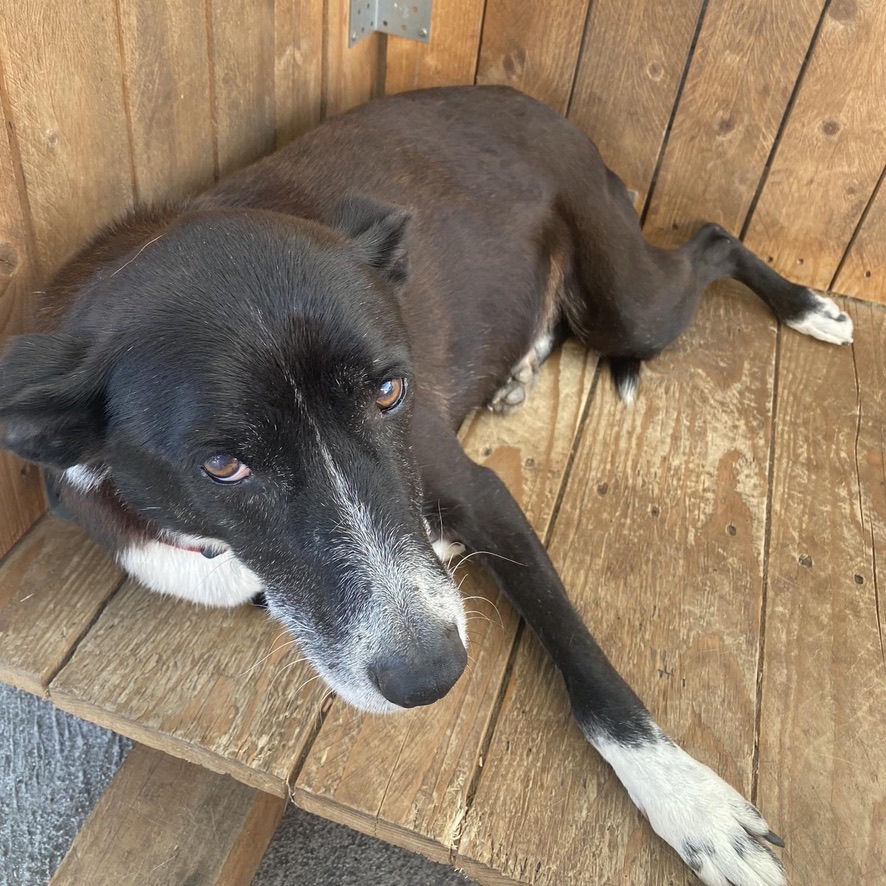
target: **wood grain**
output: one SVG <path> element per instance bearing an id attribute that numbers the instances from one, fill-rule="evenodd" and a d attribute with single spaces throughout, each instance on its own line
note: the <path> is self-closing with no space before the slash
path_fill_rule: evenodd
<path id="1" fill-rule="evenodd" d="M 469 610 L 470 661 L 467 673 L 443 700 L 430 707 L 391 717 L 364 716 L 336 701 L 324 723 L 295 784 L 294 801 L 309 810 L 445 862 L 460 835 L 472 781 L 498 697 L 517 623 L 513 610 L 488 580 L 472 572 L 461 587 Z M 507 420 L 485 413 L 477 416 L 464 428 L 463 445 L 472 457 L 496 469 L 521 503 L 538 534 L 545 536 L 597 363 L 572 342 L 562 354 L 555 354 L 543 368 L 541 380 L 526 406 Z"/>
<path id="2" fill-rule="evenodd" d="M 886 162 L 886 104 L 882 100 L 882 85 L 886 80 L 886 5 L 875 0 L 834 0 L 829 5 L 798 94 L 745 238 L 748 246 L 771 259 L 776 269 L 805 284 L 827 289 Z"/>
<path id="3" fill-rule="evenodd" d="M 476 82 L 511 85 L 565 114 L 579 56 L 588 3 L 583 0 L 533 0 L 517 4 L 501 0 L 487 0 Z"/>
<path id="4" fill-rule="evenodd" d="M 266 792 L 286 796 L 288 778 L 313 734 L 326 689 L 301 659 L 287 633 L 265 613 L 247 605 L 232 610 L 210 609 L 154 594 L 129 579 L 113 599 L 50 686 L 50 697 L 60 708 L 153 747 L 233 777 Z"/>
<path id="5" fill-rule="evenodd" d="M 219 174 L 223 176 L 271 152 L 275 146 L 275 113 L 274 94 L 275 60 L 274 0 L 211 0 L 211 45 Z"/>
<path id="6" fill-rule="evenodd" d="M 794 336 L 785 336 L 779 377 L 759 763 L 759 800 L 787 845 L 785 860 L 791 882 L 802 886 L 834 882 L 879 883 L 886 868 L 886 786 L 881 775 L 886 771 L 886 656 L 884 652 L 884 563 L 886 559 L 886 415 L 886 310 L 870 306 L 849 304 L 857 328 L 854 348 L 832 348 Z"/>
<path id="7" fill-rule="evenodd" d="M 286 800 L 240 784 L 232 779 L 138 745 L 128 755 L 51 880 L 50 886 L 119 886 L 141 884 L 156 886 L 248 886 L 284 812 Z"/>
<path id="8" fill-rule="evenodd" d="M 39 522 L 7 557 L 0 568 L 0 680 L 37 695 L 44 695 L 50 681 L 121 582 L 121 574 L 104 553 L 71 524 L 50 516 Z"/>
<path id="9" fill-rule="evenodd" d="M 25 194 L 14 129 L 9 118 L 2 62 L 0 62 L 0 122 L 4 125 L 0 137 L 0 352 L 10 336 L 24 332 L 28 328 L 33 309 L 32 292 L 34 285 L 33 245 L 22 205 Z M 4 555 L 44 511 L 45 505 L 41 480 L 37 468 L 24 462 L 6 451 L 0 454 L 0 558 Z"/>
<path id="10" fill-rule="evenodd" d="M 353 47 L 348 49 L 348 3 L 327 0 L 325 37 L 323 113 L 324 117 L 339 113 L 376 97 L 383 86 L 383 63 L 386 43 L 382 35 L 376 33 L 364 39 Z"/>
<path id="11" fill-rule="evenodd" d="M 881 185 L 878 190 L 836 276 L 831 288 L 840 293 L 879 303 L 886 304 L 886 190 Z"/>
<path id="12" fill-rule="evenodd" d="M 208 35 L 204 15 L 194 15 L 194 4 L 183 0 L 120 0 L 120 35 L 123 57 L 128 117 L 131 134 L 137 199 L 144 202 L 175 199 L 205 188 L 213 182 L 214 168 Z"/>
<path id="13" fill-rule="evenodd" d="M 449 0 L 433 5 L 429 44 L 390 35 L 387 41 L 384 88 L 385 95 L 420 88 L 473 83 L 476 71 L 485 0 Z"/>
<path id="14" fill-rule="evenodd" d="M 619 0 L 596 0 L 591 4 L 587 29 L 568 113 L 569 119 L 594 140 L 604 160 L 637 194 L 636 207 L 641 209 L 645 203 L 701 9 L 703 0 L 689 0 L 671 5 L 666 16 L 658 0 L 644 0 L 627 4 Z"/>
<path id="15" fill-rule="evenodd" d="M 716 221 L 735 234 L 740 234 L 821 13 L 824 0 L 794 0 L 782 3 L 760 3 L 749 0 L 722 0 L 708 5 L 647 214 L 644 231 L 656 243 L 669 246 L 683 241 L 704 220 Z"/>
<path id="16" fill-rule="evenodd" d="M 619 403 L 609 383 L 599 385 L 548 548 L 571 596 L 601 644 L 668 733 L 746 794 L 750 791 L 754 739 L 756 665 L 759 645 L 775 329 L 765 310 L 736 286 L 709 293 L 692 328 L 677 346 L 645 368 L 637 404 L 629 410 Z M 532 635 L 524 633 L 460 845 L 457 864 L 483 883 L 512 882 L 582 886 L 604 883 L 689 884 L 692 877 L 679 860 L 651 831 L 605 764 L 593 752 L 574 723 L 563 684 Z"/>
<path id="17" fill-rule="evenodd" d="M 61 0 L 1 0 L 3 26 L 0 30 L 0 55 L 4 60 L 5 84 L 21 160 L 36 245 L 35 266 L 37 279 L 44 280 L 98 229 L 131 205 L 133 196 L 132 165 L 123 94 L 116 8 L 103 0 L 81 0 L 74 15 L 69 4 Z"/>
<path id="18" fill-rule="evenodd" d="M 276 43 L 274 93 L 277 136 L 276 143 L 279 147 L 317 125 L 321 121 L 324 38 L 324 0 L 276 0 L 274 7 Z"/>

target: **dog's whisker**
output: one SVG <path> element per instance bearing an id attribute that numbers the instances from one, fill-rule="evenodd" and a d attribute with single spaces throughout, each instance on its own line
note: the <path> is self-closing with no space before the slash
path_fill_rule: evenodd
<path id="1" fill-rule="evenodd" d="M 494 609 L 499 621 L 500 626 L 504 627 L 501 613 L 496 603 L 491 599 L 487 597 L 478 595 L 471 595 L 463 598 L 464 603 L 473 600 L 480 600 L 484 601 Z"/>
<path id="2" fill-rule="evenodd" d="M 296 641 L 286 631 L 282 631 L 273 641 L 274 646 L 266 655 L 260 658 L 252 665 L 245 670 L 240 674 L 235 676 L 234 679 L 241 679 L 259 667 L 276 653 L 288 647 L 292 648 L 297 645 Z M 282 637 L 285 641 L 280 645 L 276 645 Z"/>

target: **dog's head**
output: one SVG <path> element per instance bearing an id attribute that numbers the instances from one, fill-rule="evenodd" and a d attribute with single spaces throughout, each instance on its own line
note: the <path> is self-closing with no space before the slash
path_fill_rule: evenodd
<path id="1" fill-rule="evenodd" d="M 403 244 L 407 213 L 357 199 L 344 202 L 333 227 L 264 212 L 218 211 L 182 215 L 154 238 L 92 272 L 57 332 L 17 337 L 0 364 L 0 410 L 5 446 L 86 486 L 94 482 L 108 483 L 125 506 L 165 536 L 210 539 L 231 549 L 228 561 L 257 577 L 273 613 L 296 635 L 305 653 L 335 690 L 355 705 L 376 711 L 427 703 L 445 694 L 461 673 L 466 660 L 464 610 L 449 575 L 433 554 L 422 512 L 422 489 L 409 440 L 416 385 L 396 293 L 406 271 Z"/>

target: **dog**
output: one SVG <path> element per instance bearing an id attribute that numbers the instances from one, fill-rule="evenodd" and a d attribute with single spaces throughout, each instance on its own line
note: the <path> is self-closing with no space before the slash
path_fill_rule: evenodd
<path id="1" fill-rule="evenodd" d="M 65 266 L 45 295 L 38 332 L 13 338 L 0 363 L 0 410 L 4 447 L 44 466 L 64 505 L 125 569 L 155 590 L 213 606 L 236 606 L 261 594 L 333 690 L 356 707 L 379 713 L 433 703 L 454 686 L 466 664 L 465 612 L 448 568 L 436 553 L 457 544 L 474 553 L 511 599 L 561 671 L 577 722 L 657 831 L 706 885 L 773 886 L 786 883 L 782 864 L 766 844 L 784 846 L 754 806 L 670 739 L 604 655 L 575 611 L 542 545 L 497 475 L 465 457 L 455 433 L 469 412 L 482 404 L 506 413 L 525 400 L 547 355 L 569 334 L 608 359 L 619 396 L 629 403 L 637 394 L 641 365 L 669 345 L 687 327 L 704 287 L 717 279 L 736 278 L 762 298 L 782 324 L 834 344 L 851 342 L 852 321 L 830 300 L 786 280 L 719 226 L 707 223 L 686 245 L 667 251 L 646 243 L 625 186 L 604 164 L 590 140 L 553 110 L 504 87 L 452 87 L 382 98 L 335 118 L 206 192 L 177 204 L 135 211 L 104 232 Z"/>

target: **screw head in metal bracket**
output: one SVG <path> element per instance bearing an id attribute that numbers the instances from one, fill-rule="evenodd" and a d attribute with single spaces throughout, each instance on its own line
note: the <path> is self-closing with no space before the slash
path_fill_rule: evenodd
<path id="1" fill-rule="evenodd" d="M 432 0 L 350 0 L 349 37 L 348 44 L 350 48 L 375 31 L 428 43 L 430 39 Z"/>

